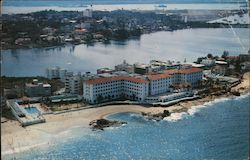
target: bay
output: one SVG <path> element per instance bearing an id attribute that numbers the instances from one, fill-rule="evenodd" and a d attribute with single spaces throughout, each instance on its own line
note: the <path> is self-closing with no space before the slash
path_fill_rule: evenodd
<path id="1" fill-rule="evenodd" d="M 45 69 L 48 67 L 53 67 L 58 66 L 76 72 L 96 72 L 96 69 L 104 67 L 109 67 L 111 68 L 125 60 L 130 63 L 140 62 L 141 63 L 149 63 L 150 60 L 156 59 L 165 61 L 170 60 L 183 62 L 185 58 L 189 62 L 193 62 L 200 56 L 205 56 L 209 53 L 220 56 L 224 50 L 228 50 L 230 55 L 246 54 L 250 47 L 250 41 L 249 37 L 250 33 L 250 28 L 219 28 L 217 29 L 189 29 L 179 30 L 172 32 L 159 32 L 143 35 L 138 39 L 123 41 L 112 41 L 111 44 L 107 44 L 97 43 L 91 46 L 84 44 L 74 46 L 70 45 L 48 48 L 19 49 L 11 50 L 6 50 L 2 51 L 2 75 L 9 76 L 45 76 Z"/>

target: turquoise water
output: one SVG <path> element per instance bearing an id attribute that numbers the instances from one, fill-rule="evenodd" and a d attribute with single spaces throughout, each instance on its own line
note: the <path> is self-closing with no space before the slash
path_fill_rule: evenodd
<path id="1" fill-rule="evenodd" d="M 39 113 L 39 110 L 35 107 L 31 107 L 29 108 L 25 108 L 26 111 L 31 114 L 38 113 Z"/>
<path id="2" fill-rule="evenodd" d="M 60 138 L 50 145 L 40 148 L 36 148 L 30 151 L 21 153 L 15 155 L 17 159 L 25 160 L 36 159 L 41 159 L 45 160 L 52 159 L 56 160 L 65 159 L 107 160 L 112 159 L 117 159 L 121 160 L 134 159 L 153 160 L 151 159 L 186 160 L 201 160 L 205 159 L 222 160 L 245 160 L 249 155 L 249 95 L 241 97 L 217 100 L 214 102 L 208 103 L 198 109 L 190 109 L 186 114 L 174 114 L 166 120 L 158 122 L 150 121 L 135 113 L 119 113 L 108 116 L 109 119 L 127 121 L 127 125 L 116 128 L 110 128 L 103 131 L 97 131 L 93 132 L 89 129 L 75 128 L 70 131 L 69 138 Z M 10 160 L 14 155 L 3 157 Z"/>

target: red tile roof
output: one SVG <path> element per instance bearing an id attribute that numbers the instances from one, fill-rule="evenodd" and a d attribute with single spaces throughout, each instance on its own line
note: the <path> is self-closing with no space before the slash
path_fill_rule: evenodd
<path id="1" fill-rule="evenodd" d="M 141 78 L 133 77 L 120 76 L 116 76 L 114 77 L 106 77 L 93 79 L 85 81 L 86 83 L 91 84 L 97 84 L 109 82 L 114 81 L 121 80 L 125 80 L 137 83 L 148 83 L 148 81 Z"/>
<path id="2" fill-rule="evenodd" d="M 150 81 L 153 80 L 157 80 L 165 78 L 169 78 L 171 76 L 169 74 L 165 73 L 153 74 L 151 73 L 147 75 L 147 76 Z"/>
<path id="3" fill-rule="evenodd" d="M 180 73 L 181 74 L 186 74 L 191 73 L 202 72 L 202 69 L 193 67 L 192 68 L 188 68 L 176 69 L 171 69 L 163 71 L 163 73 L 156 73 L 152 72 L 147 74 L 147 76 L 149 80 L 157 80 L 165 78 L 171 77 L 172 74 Z"/>
<path id="4" fill-rule="evenodd" d="M 200 72 L 204 71 L 203 70 L 199 68 L 193 67 L 191 68 L 187 68 L 175 69 L 165 70 L 164 73 L 171 74 L 169 75 L 177 73 L 186 74 Z"/>
<path id="5" fill-rule="evenodd" d="M 184 74 L 200 72 L 202 72 L 202 69 L 193 67 L 191 68 L 173 69 L 163 71 L 163 73 L 151 73 L 147 74 L 148 79 L 151 81 L 152 80 L 156 80 L 171 77 L 171 74 L 179 73 Z M 115 76 L 113 77 L 109 77 L 97 78 L 85 81 L 86 83 L 91 84 L 97 84 L 109 82 L 119 80 L 125 80 L 137 83 L 148 83 L 148 81 L 142 78 L 135 77 L 123 76 Z"/>

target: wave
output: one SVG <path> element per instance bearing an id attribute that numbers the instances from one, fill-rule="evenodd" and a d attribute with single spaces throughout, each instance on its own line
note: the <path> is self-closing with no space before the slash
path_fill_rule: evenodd
<path id="1" fill-rule="evenodd" d="M 233 96 L 228 97 L 224 98 L 226 97 L 216 99 L 210 102 L 206 102 L 202 105 L 193 106 L 189 109 L 186 111 L 188 112 L 173 113 L 168 117 L 165 117 L 163 120 L 171 122 L 176 122 L 183 119 L 188 117 L 189 116 L 195 116 L 195 114 L 201 110 L 203 108 L 204 108 L 215 105 L 216 104 L 225 102 L 233 99 L 238 100 L 240 100 L 246 98 L 250 96 L 250 93 L 246 93 L 248 94 L 245 94 L 241 96 L 237 97 Z"/>
<path id="2" fill-rule="evenodd" d="M 165 120 L 171 122 L 175 122 L 180 120 L 184 118 L 182 117 L 184 117 L 188 114 L 185 112 L 182 112 L 178 113 L 173 113 L 169 116 L 164 118 L 163 120 Z"/>

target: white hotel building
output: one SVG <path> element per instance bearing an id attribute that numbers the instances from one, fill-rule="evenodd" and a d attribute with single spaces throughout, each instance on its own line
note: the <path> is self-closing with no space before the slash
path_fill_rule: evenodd
<path id="1" fill-rule="evenodd" d="M 202 69 L 191 67 L 193 68 L 172 69 L 164 71 L 160 73 L 150 73 L 144 76 L 136 76 L 138 77 L 127 75 L 129 76 L 122 76 L 100 77 L 89 80 L 83 81 L 83 97 L 87 102 L 92 103 L 99 103 L 102 99 L 109 100 L 115 99 L 119 98 L 123 96 L 128 99 L 143 102 L 148 96 L 152 96 L 161 94 L 166 93 L 171 91 L 171 87 L 175 85 L 188 84 L 192 87 L 197 86 L 199 81 L 202 79 L 203 75 Z"/>
<path id="2" fill-rule="evenodd" d="M 123 96 L 128 99 L 139 101 L 144 101 L 147 96 L 148 96 L 148 85 L 150 83 L 146 80 L 142 78 L 126 76 L 117 76 L 113 77 L 109 77 L 99 78 L 88 80 L 83 83 L 83 96 L 86 101 L 90 103 L 99 103 L 98 96 L 100 100 L 100 96 L 104 99 L 116 99 Z"/>

